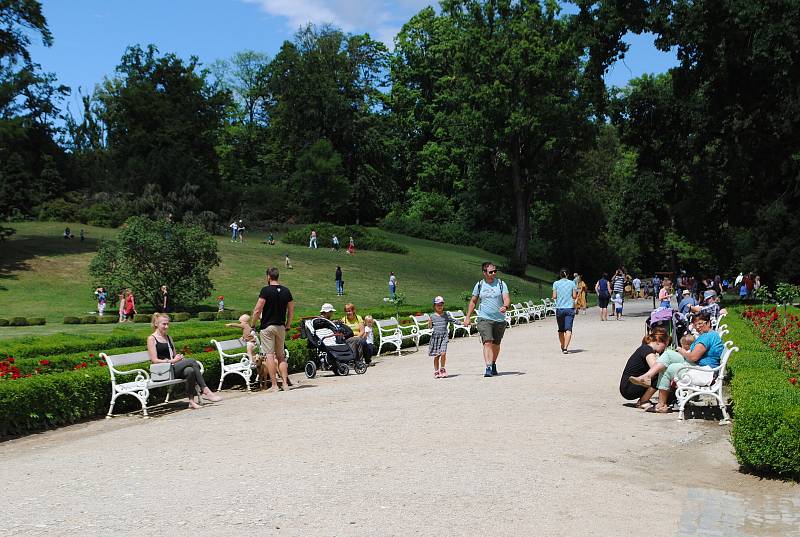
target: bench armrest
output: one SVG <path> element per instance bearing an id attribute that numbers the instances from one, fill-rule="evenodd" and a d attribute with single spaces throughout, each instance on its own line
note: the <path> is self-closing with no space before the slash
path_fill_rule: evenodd
<path id="1" fill-rule="evenodd" d="M 123 375 L 138 374 L 134 380 L 135 382 L 150 380 L 150 376 L 149 371 L 139 368 L 128 370 L 119 370 L 113 367 L 114 366 L 109 366 L 109 369 L 112 370 L 115 375 Z"/>

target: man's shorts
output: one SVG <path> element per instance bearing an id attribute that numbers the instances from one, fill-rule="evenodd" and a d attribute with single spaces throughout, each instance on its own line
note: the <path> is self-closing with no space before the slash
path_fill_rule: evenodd
<path id="1" fill-rule="evenodd" d="M 286 331 L 284 325 L 271 325 L 260 331 L 261 344 L 263 353 L 269 355 L 278 355 L 278 349 L 282 355 L 283 353 Z"/>
<path id="2" fill-rule="evenodd" d="M 605 309 L 607 308 L 609 304 L 610 298 L 609 296 L 598 296 L 598 306 L 601 308 Z"/>
<path id="3" fill-rule="evenodd" d="M 497 345 L 499 345 L 503 337 L 507 325 L 505 321 L 493 321 L 479 318 L 477 322 L 477 329 L 481 337 L 482 344 L 483 343 L 490 341 Z"/>
<path id="4" fill-rule="evenodd" d="M 558 326 L 558 332 L 562 333 L 568 331 L 572 331 L 575 312 L 574 308 L 557 308 L 556 311 L 556 318 Z"/>

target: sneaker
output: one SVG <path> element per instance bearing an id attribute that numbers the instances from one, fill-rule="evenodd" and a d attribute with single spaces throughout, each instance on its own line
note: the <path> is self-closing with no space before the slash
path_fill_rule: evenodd
<path id="1" fill-rule="evenodd" d="M 447 373 L 445 368 L 441 368 L 439 371 L 439 378 L 445 378 L 447 377 Z"/>
<path id="2" fill-rule="evenodd" d="M 436 370 L 435 372 L 434 370 L 434 378 L 439 378 L 441 377 L 440 370 Z"/>
<path id="3" fill-rule="evenodd" d="M 497 376 L 498 374 L 497 368 L 495 363 L 494 362 L 491 366 L 491 372 L 493 376 Z"/>
<path id="4" fill-rule="evenodd" d="M 569 353 L 569 351 L 565 348 L 562 349 L 562 354 L 566 354 L 565 355 Z"/>
<path id="5" fill-rule="evenodd" d="M 487 366 L 485 370 L 485 372 L 484 377 L 492 377 L 492 370 L 491 366 Z"/>

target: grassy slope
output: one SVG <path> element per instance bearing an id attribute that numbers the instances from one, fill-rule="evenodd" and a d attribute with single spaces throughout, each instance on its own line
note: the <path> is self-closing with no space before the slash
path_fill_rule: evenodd
<path id="1" fill-rule="evenodd" d="M 316 250 L 280 243 L 272 247 L 259 242 L 263 237 L 250 234 L 244 244 L 232 243 L 224 237 L 218 237 L 222 264 L 211 273 L 216 286 L 214 295 L 224 294 L 226 307 L 234 309 L 251 309 L 264 282 L 265 269 L 272 264 L 281 268 L 281 280 L 292 289 L 300 314 L 314 313 L 322 302 L 331 302 L 340 312 L 345 300 L 354 302 L 360 309 L 381 306 L 388 293 L 388 272 L 394 270 L 398 279 L 398 290 L 406 294 L 407 303 L 427 307 L 434 295 L 442 294 L 453 309 L 463 307 L 462 294 L 470 290 L 480 276 L 480 262 L 494 257 L 477 248 L 455 246 L 398 235 L 390 235 L 392 239 L 408 247 L 411 252 L 407 255 L 360 251 L 354 256 L 321 248 Z M 0 337 L 20 336 L 29 333 L 43 334 L 58 331 L 102 332 L 112 330 L 111 326 L 66 326 L 60 324 L 63 316 L 81 314 L 94 310 L 93 286 L 86 269 L 100 239 L 114 237 L 116 230 L 69 224 L 75 234 L 82 226 L 87 232 L 87 242 L 61 239 L 64 223 L 33 222 L 13 224 L 17 231 L 10 241 L 0 245 L 0 317 L 25 316 L 45 316 L 50 324 L 44 327 L 0 327 Z M 510 276 L 501 275 L 511 288 L 513 301 L 548 295 L 553 274 L 542 269 L 530 267 L 527 276 L 543 281 L 541 285 Z M 343 268 L 346 297 L 336 297 L 334 275 L 337 264 Z M 283 270 L 285 253 L 290 254 L 294 270 Z M 215 300 L 211 297 L 206 303 L 214 306 Z"/>

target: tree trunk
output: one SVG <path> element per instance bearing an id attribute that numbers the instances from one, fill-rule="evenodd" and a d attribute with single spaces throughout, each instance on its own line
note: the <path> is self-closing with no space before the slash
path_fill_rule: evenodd
<path id="1" fill-rule="evenodd" d="M 523 171 L 520 164 L 518 140 L 512 141 L 513 147 L 511 162 L 511 168 L 516 228 L 515 243 L 514 251 L 510 260 L 510 272 L 519 275 L 524 275 L 526 270 L 530 237 L 530 194 L 531 190 L 528 184 L 527 177 L 523 177 Z"/>

